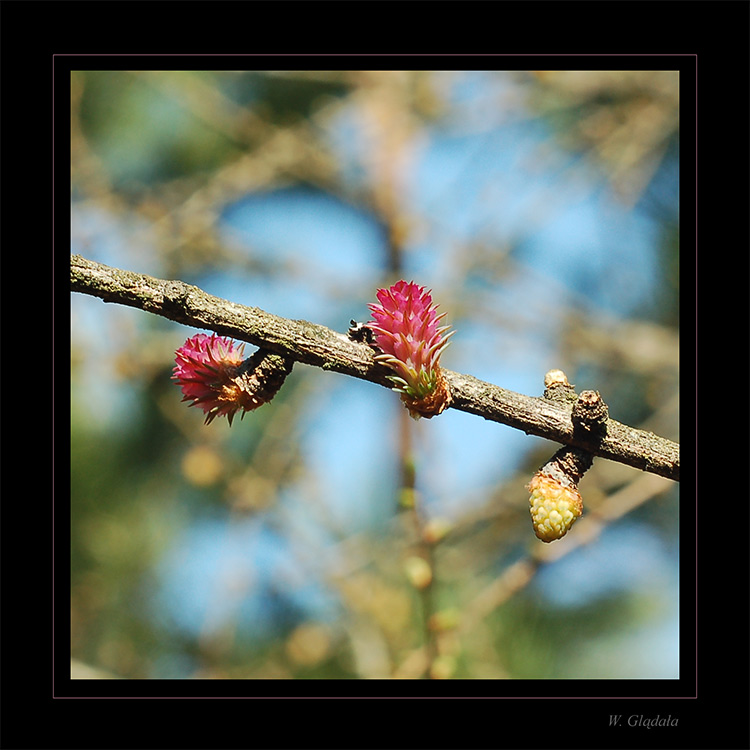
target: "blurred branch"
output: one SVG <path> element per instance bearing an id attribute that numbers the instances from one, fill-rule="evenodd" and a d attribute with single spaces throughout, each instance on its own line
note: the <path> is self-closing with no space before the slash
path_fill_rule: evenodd
<path id="1" fill-rule="evenodd" d="M 594 542 L 608 525 L 655 497 L 667 491 L 671 485 L 658 477 L 644 474 L 607 498 L 604 503 L 582 519 L 565 545 L 533 545 L 531 554 L 506 567 L 501 574 L 489 584 L 466 606 L 460 628 L 463 633 L 470 633 L 478 622 L 483 619 L 530 583 L 542 565 L 554 562 L 566 556 L 576 549 Z"/>
<path id="2" fill-rule="evenodd" d="M 71 679 L 118 679 L 118 676 L 106 670 L 91 666 L 75 659 L 71 659 Z"/>
<path id="3" fill-rule="evenodd" d="M 305 321 L 282 318 L 253 307 L 247 307 L 210 295 L 198 288 L 180 281 L 158 279 L 145 275 L 113 268 L 73 255 L 71 259 L 71 290 L 147 311 L 189 326 L 206 329 L 260 346 L 305 364 L 363 379 L 390 388 L 389 371 L 375 362 L 370 348 L 326 327 Z M 671 479 L 679 482 L 679 445 L 651 433 L 635 429 L 609 418 L 604 437 L 586 437 L 574 432 L 569 406 L 541 398 L 525 396 L 466 375 L 445 370 L 444 375 L 453 395 L 452 407 L 553 441 L 587 450 L 593 454 Z"/>

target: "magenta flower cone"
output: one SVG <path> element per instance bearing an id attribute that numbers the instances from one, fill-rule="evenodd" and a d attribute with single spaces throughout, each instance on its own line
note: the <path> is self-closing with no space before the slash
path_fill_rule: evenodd
<path id="1" fill-rule="evenodd" d="M 230 425 L 236 413 L 240 410 L 246 411 L 259 405 L 251 403 L 247 395 L 236 381 L 240 372 L 244 344 L 238 346 L 230 339 L 215 335 L 198 334 L 187 340 L 176 352 L 176 364 L 172 377 L 181 387 L 183 394 L 183 401 L 191 401 L 190 406 L 199 406 L 206 415 L 205 423 L 208 424 L 217 417 L 226 416 Z"/>
<path id="2" fill-rule="evenodd" d="M 374 332 L 377 344 L 383 352 L 374 358 L 393 369 L 396 374 L 388 376 L 411 414 L 416 419 L 423 417 L 429 418 L 441 413 L 451 402 L 450 392 L 439 365 L 440 356 L 449 343 L 448 339 L 454 332 L 445 335 L 450 326 L 438 325 L 446 313 L 438 315 L 430 293 L 415 283 L 401 280 L 388 289 L 378 289 L 377 296 L 380 304 L 369 304 L 374 320 L 366 325 Z"/>

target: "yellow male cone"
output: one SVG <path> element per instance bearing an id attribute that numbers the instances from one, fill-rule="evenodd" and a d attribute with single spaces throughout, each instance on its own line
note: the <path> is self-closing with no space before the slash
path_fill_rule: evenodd
<path id="1" fill-rule="evenodd" d="M 535 534 L 542 542 L 549 542 L 562 538 L 568 531 L 577 518 L 582 515 L 583 505 L 581 496 L 574 486 L 564 484 L 551 476 L 538 472 L 533 478 L 527 487 L 531 494 L 529 501 L 532 521 Z"/>

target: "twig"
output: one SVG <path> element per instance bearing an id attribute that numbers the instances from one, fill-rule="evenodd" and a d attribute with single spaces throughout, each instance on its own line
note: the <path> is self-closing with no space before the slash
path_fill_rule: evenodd
<path id="1" fill-rule="evenodd" d="M 282 318 L 257 308 L 240 305 L 211 295 L 196 287 L 180 281 L 162 280 L 145 275 L 113 268 L 73 255 L 71 259 L 71 290 L 157 314 L 188 326 L 206 329 L 276 352 L 299 362 L 366 380 L 390 388 L 389 370 L 374 361 L 372 350 L 365 344 L 353 341 L 343 334 L 307 321 Z M 453 397 L 451 407 L 563 444 L 585 449 L 596 456 L 612 460 L 679 482 L 679 444 L 650 433 L 608 419 L 604 436 L 588 436 L 573 429 L 571 406 L 539 397 L 530 397 L 501 388 L 468 375 L 442 370 Z"/>

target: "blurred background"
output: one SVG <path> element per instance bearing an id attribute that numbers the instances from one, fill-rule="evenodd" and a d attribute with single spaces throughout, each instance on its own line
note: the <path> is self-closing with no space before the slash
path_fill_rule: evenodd
<path id="1" fill-rule="evenodd" d="M 74 293 L 71 298 L 72 676 L 146 678 L 679 678 L 678 484 L 599 458 L 579 485 L 586 511 L 564 539 L 545 546 L 533 535 L 525 485 L 560 445 L 451 409 L 433 420 L 411 421 L 396 394 L 375 385 L 298 364 L 273 402 L 230 426 L 222 418 L 205 427 L 201 410 L 186 407 L 171 377 L 175 350 L 197 331 L 147 313 Z M 427 286 L 457 332 L 442 359 L 443 366 L 528 395 L 542 395 L 546 371 L 560 367 L 579 390 L 598 389 L 616 420 L 678 441 L 678 76 L 677 72 L 473 71 L 95 72 L 73 72 L 71 83 L 71 252 L 112 266 L 197 285 L 209 293 L 289 318 L 303 318 L 345 333 L 351 319 L 366 321 L 377 289 L 402 278 Z"/>

